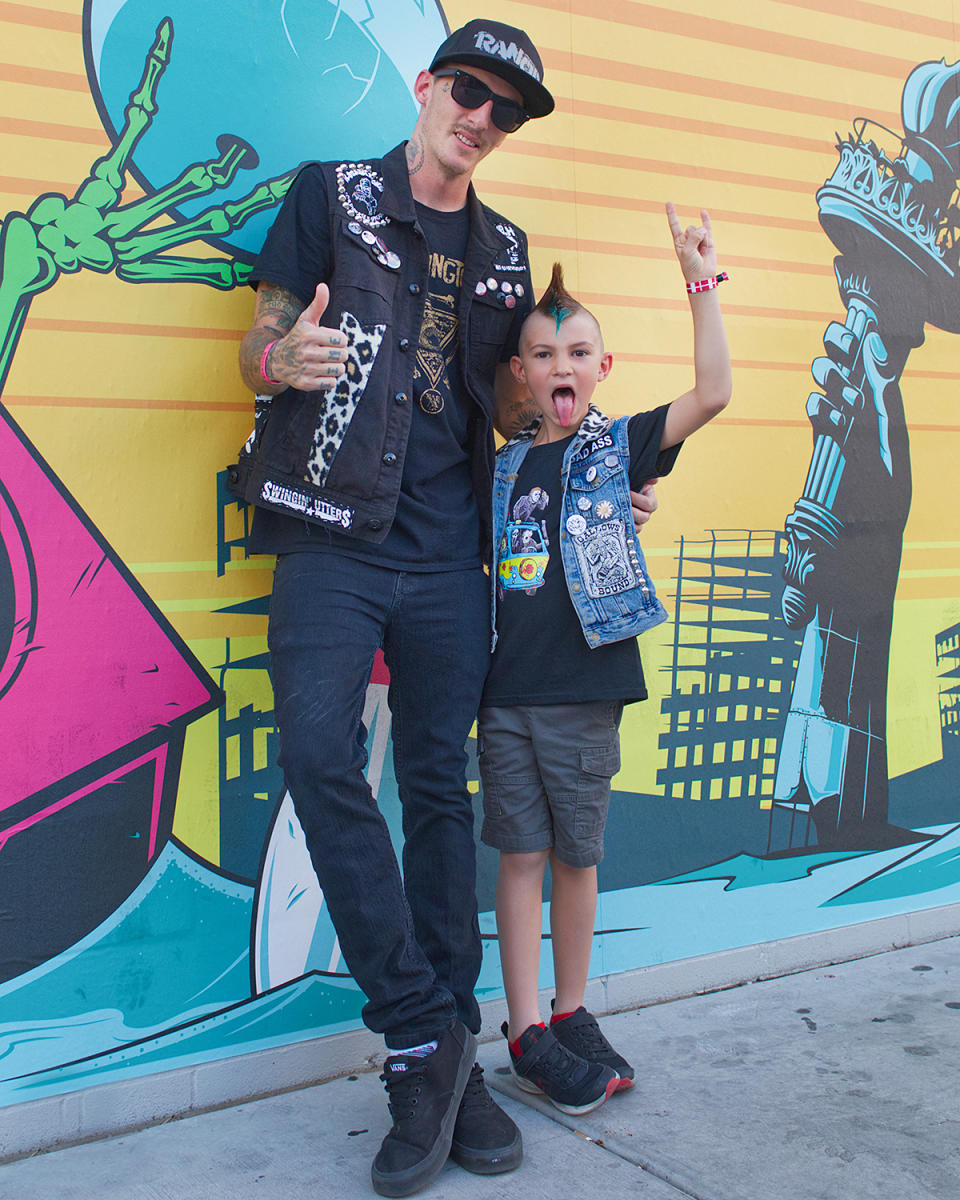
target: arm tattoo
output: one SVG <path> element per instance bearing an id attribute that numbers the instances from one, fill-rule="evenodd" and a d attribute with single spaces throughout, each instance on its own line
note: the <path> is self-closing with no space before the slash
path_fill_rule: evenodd
<path id="1" fill-rule="evenodd" d="M 419 137 L 410 139 L 406 147 L 406 155 L 409 175 L 416 174 L 422 168 L 424 161 L 424 149 L 422 141 Z"/>
<path id="2" fill-rule="evenodd" d="M 502 432 L 509 438 L 524 428 L 539 415 L 539 411 L 530 397 L 526 396 L 521 399 L 509 402 L 504 407 L 502 414 Z"/>
<path id="3" fill-rule="evenodd" d="M 262 284 L 258 290 L 255 311 L 255 322 L 260 322 L 280 336 L 285 336 L 293 327 L 303 310 L 303 306 L 296 296 L 287 289 L 269 284 Z"/>

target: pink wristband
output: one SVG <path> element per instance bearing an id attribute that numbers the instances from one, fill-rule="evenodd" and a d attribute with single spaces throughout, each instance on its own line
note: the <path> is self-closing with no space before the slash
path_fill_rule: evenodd
<path id="1" fill-rule="evenodd" d="M 273 379 L 266 373 L 266 365 L 268 356 L 270 352 L 280 339 L 275 339 L 266 346 L 261 359 L 260 368 L 261 375 L 266 383 L 276 386 L 281 386 L 281 381 Z"/>
<path id="2" fill-rule="evenodd" d="M 715 276 L 708 277 L 704 279 L 692 282 L 687 282 L 686 287 L 686 291 L 691 294 L 695 294 L 714 289 L 722 282 L 726 281 L 730 278 L 726 272 L 720 272 Z"/>

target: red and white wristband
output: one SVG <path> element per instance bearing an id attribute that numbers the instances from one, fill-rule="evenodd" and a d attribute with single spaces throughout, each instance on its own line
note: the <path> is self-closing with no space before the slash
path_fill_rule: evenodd
<path id="1" fill-rule="evenodd" d="M 721 282 L 728 281 L 729 277 L 725 271 L 719 273 L 715 276 L 708 277 L 704 279 L 686 283 L 686 291 L 690 294 L 695 294 L 715 289 Z"/>
<path id="2" fill-rule="evenodd" d="M 267 359 L 270 352 L 280 339 L 275 339 L 266 346 L 262 355 L 260 366 L 260 373 L 265 382 L 274 386 L 280 386 L 281 382 L 270 377 L 267 373 L 266 369 Z"/>

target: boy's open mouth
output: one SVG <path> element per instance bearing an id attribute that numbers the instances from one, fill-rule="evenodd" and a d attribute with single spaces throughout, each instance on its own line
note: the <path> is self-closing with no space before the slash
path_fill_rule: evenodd
<path id="1" fill-rule="evenodd" d="M 576 398 L 573 389 L 569 387 L 557 387 L 552 394 L 552 398 L 559 423 L 563 426 L 567 426 L 572 419 L 574 411 Z"/>

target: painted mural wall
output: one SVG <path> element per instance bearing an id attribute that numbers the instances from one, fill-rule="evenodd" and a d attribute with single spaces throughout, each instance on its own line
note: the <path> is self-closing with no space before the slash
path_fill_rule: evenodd
<path id="1" fill-rule="evenodd" d="M 603 974 L 960 901 L 960 527 L 953 502 L 960 317 L 960 99 L 956 24 L 946 1 L 746 0 L 724 16 L 705 0 L 672 4 L 575 0 L 489 0 L 486 15 L 526 25 L 542 51 L 558 112 L 525 127 L 482 167 L 481 192 L 530 232 L 535 280 L 559 257 L 574 291 L 598 314 L 618 364 L 602 399 L 612 413 L 657 405 L 685 388 L 690 369 L 689 319 L 662 213 L 663 200 L 711 212 L 729 281 L 722 294 L 735 362 L 733 404 L 682 453 L 643 544 L 673 619 L 642 639 L 651 699 L 628 710 L 603 867 L 593 972 Z M 253 406 L 235 371 L 236 346 L 252 312 L 248 265 L 299 162 L 384 152 L 413 127 L 412 81 L 446 31 L 478 13 L 460 0 L 127 0 L 27 0 L 0 6 L 0 1106 L 356 1027 L 362 1000 L 343 964 L 278 767 L 265 638 L 271 562 L 246 556 L 247 515 L 226 491 L 224 470 L 249 431 Z M 400 838 L 383 663 L 368 687 L 369 781 Z M 482 998 L 500 994 L 493 912 L 494 855 L 481 847 Z"/>

